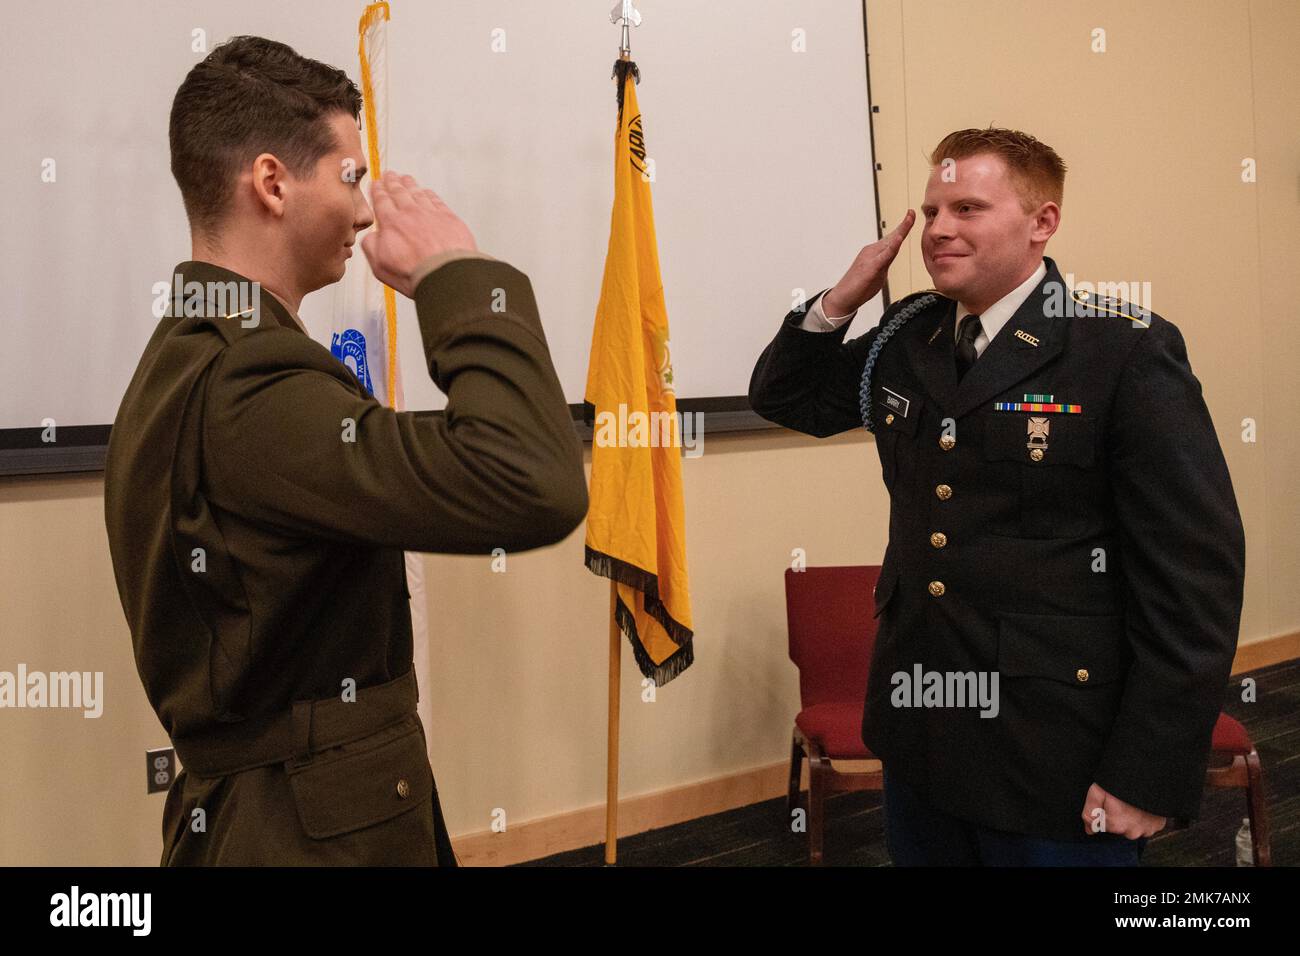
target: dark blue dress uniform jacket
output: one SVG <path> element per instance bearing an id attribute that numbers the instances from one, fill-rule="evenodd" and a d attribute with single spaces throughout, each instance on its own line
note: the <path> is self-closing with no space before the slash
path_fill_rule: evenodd
<path id="1" fill-rule="evenodd" d="M 1198 812 L 1210 742 L 1237 642 L 1244 578 L 1244 535 L 1228 469 L 1178 328 L 1152 312 L 1135 322 L 1122 302 L 1072 297 L 1050 257 L 1046 276 L 958 384 L 954 342 L 955 302 L 939 296 L 883 344 L 871 377 L 876 447 L 890 502 L 889 540 L 875 597 L 879 626 L 863 722 L 863 740 L 888 766 L 938 808 L 985 826 L 1057 839 L 1084 839 L 1083 800 L 1094 782 L 1121 800 L 1157 815 L 1191 820 Z M 845 343 L 846 325 L 824 334 L 802 330 L 803 311 L 791 312 L 753 370 L 748 397 L 763 418 L 820 438 L 863 426 L 859 392 L 869 348 L 886 323 L 918 295 L 890 305 L 876 329 Z M 998 674 L 998 716 L 981 718 L 979 707 L 894 707 L 891 676 L 924 671 Z M 1082 406 L 1078 414 L 994 410 L 994 402 L 1021 402 L 1028 393 Z M 1029 418 L 1047 418 L 1047 434 L 1031 442 Z"/>

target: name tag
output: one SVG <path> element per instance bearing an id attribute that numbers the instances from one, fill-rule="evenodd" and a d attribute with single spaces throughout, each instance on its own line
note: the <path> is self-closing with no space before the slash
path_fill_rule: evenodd
<path id="1" fill-rule="evenodd" d="M 909 400 L 887 388 L 882 387 L 883 397 L 884 404 L 892 410 L 905 417 L 907 417 L 910 404 Z"/>

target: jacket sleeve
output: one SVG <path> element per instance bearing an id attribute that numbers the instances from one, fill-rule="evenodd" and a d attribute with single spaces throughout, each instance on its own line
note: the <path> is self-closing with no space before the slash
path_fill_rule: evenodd
<path id="1" fill-rule="evenodd" d="M 214 363 L 207 386 L 203 427 L 205 493 L 214 505 L 292 535 L 447 553 L 488 553 L 495 548 L 519 551 L 561 541 L 586 517 L 587 497 L 581 444 L 551 360 L 528 277 L 502 261 L 461 259 L 443 264 L 421 280 L 414 298 L 432 381 L 449 397 L 443 416 L 394 411 L 361 392 L 351 372 L 311 339 L 287 328 L 262 331 L 234 340 Z"/>
<path id="2" fill-rule="evenodd" d="M 1133 655 L 1120 706 L 1095 778 L 1099 786 L 1137 808 L 1162 816 L 1190 818 L 1197 816 L 1213 728 L 1220 710 L 1238 638 L 1245 565 L 1244 533 L 1228 469 L 1198 382 L 1189 365 L 1182 336 L 1174 325 L 1154 315 L 1121 375 L 1114 406 L 1109 465 L 1125 589 L 1127 639 Z"/>
<path id="3" fill-rule="evenodd" d="M 806 311 L 793 310 L 786 316 L 777 335 L 760 356 L 751 375 L 748 396 L 752 408 L 764 419 L 819 438 L 841 433 L 862 425 L 859 394 L 862 373 L 870 347 L 881 325 L 846 343 L 844 339 L 850 322 L 846 322 L 833 331 L 815 332 L 800 328 Z M 826 290 L 806 303 L 810 308 Z"/>

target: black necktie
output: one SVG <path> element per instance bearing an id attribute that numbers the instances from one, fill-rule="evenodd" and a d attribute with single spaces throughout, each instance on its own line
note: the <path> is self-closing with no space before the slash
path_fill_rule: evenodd
<path id="1" fill-rule="evenodd" d="M 974 343 L 982 331 L 979 315 L 970 314 L 963 318 L 959 330 L 956 348 L 956 361 L 958 378 L 959 382 L 978 358 Z"/>

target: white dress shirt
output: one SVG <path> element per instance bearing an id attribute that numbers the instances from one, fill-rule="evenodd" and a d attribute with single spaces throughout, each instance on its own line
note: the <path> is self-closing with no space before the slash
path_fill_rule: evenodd
<path id="1" fill-rule="evenodd" d="M 983 312 L 980 316 L 982 330 L 974 342 L 977 355 L 981 355 L 991 341 L 1044 278 L 1047 270 L 1045 262 L 1040 261 L 1038 268 L 1022 283 Z M 800 326 L 803 330 L 817 332 L 833 331 L 853 319 L 857 310 L 845 316 L 835 317 L 827 316 L 822 307 L 823 295 L 808 310 Z M 962 319 L 972 313 L 958 302 L 954 333 L 954 342 L 956 340 Z"/>

